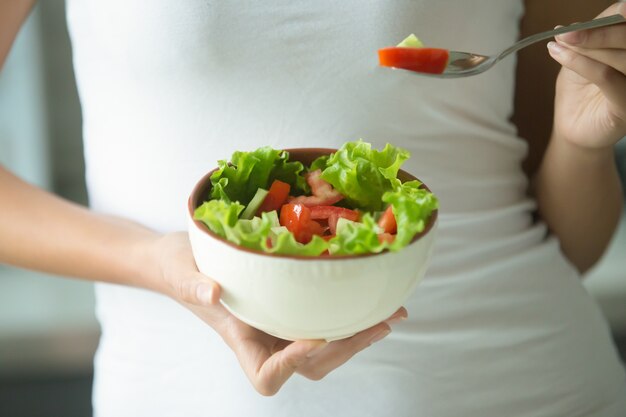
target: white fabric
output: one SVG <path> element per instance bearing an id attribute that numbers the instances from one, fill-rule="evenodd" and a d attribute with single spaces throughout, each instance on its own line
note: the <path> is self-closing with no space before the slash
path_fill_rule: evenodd
<path id="1" fill-rule="evenodd" d="M 93 209 L 127 217 L 164 232 L 185 229 L 185 202 L 194 181 L 236 150 L 251 150 L 261 145 L 335 147 L 360 137 L 381 147 L 387 140 L 412 152 L 406 168 L 427 183 L 441 199 L 440 233 L 433 267 L 407 304 L 410 320 L 395 327 L 391 335 L 317 383 L 295 376 L 276 397 L 263 398 L 252 389 L 231 352 L 213 331 L 170 299 L 145 291 L 109 285 L 97 285 L 97 311 L 103 333 L 95 364 L 94 408 L 96 417 L 151 416 L 433 416 L 626 416 L 625 378 L 603 318 L 543 225 L 532 224 L 533 202 L 525 197 L 526 180 L 519 166 L 527 148 L 508 119 L 512 111 L 515 60 L 511 57 L 481 76 L 447 82 L 377 67 L 376 49 L 395 43 L 413 31 L 430 45 L 490 54 L 515 41 L 523 4 L 518 0 L 287 1 L 151 0 L 69 0 L 68 13 L 78 85 L 83 108 L 87 180 Z"/>

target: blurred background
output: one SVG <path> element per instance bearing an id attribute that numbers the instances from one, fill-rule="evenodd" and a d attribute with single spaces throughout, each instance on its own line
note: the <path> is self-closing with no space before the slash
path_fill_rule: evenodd
<path id="1" fill-rule="evenodd" d="M 100 332 L 94 316 L 94 300 L 92 284 L 17 269 L 0 265 L 0 417 L 75 416 L 91 416 L 91 396 L 92 360 Z M 80 109 L 72 69 L 71 52 L 65 24 L 63 0 L 48 0 L 39 4 L 22 30 L 0 75 L 0 163 L 27 180 L 77 202 L 86 204 L 87 200 L 83 178 L 84 166 L 82 156 Z M 591 271 L 585 281 L 588 290 L 597 300 L 608 319 L 622 354 L 626 355 L 626 211 L 619 230 L 602 262 Z M 618 162 L 623 178 L 626 178 L 626 139 L 618 147 Z"/>
<path id="2" fill-rule="evenodd" d="M 93 286 L 87 283 L 11 268 L 0 264 L 0 417 L 41 416 L 91 417 L 91 386 L 92 360 L 100 332 L 94 316 Z M 23 28 L 0 75 L 0 163 L 25 179 L 70 199 L 84 204 L 87 200 L 83 177 L 84 166 L 82 156 L 81 117 L 72 68 L 71 52 L 65 24 L 63 0 L 48 0 L 40 2 Z"/>

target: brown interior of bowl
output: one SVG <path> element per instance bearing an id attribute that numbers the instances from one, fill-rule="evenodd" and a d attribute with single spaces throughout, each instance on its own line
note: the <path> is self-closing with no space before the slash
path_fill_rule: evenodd
<path id="1" fill-rule="evenodd" d="M 206 174 L 194 187 L 188 201 L 188 207 L 189 213 L 192 218 L 195 209 L 208 199 L 211 186 L 210 177 L 217 169 L 217 167 Z M 309 166 L 316 158 L 333 153 L 337 149 L 323 148 L 295 148 L 286 150 L 289 154 L 289 160 L 302 162 L 305 166 Z M 237 245 L 225 239 L 211 231 L 203 222 L 194 219 L 195 226 L 205 233 L 216 239 L 222 240 L 225 243 L 236 249 L 265 256 L 282 257 L 301 259 L 321 259 L 318 257 L 288 255 L 267 253 L 258 251 Z M 412 244 L 430 231 L 436 221 L 438 214 L 438 210 L 432 211 L 432 213 L 423 231 L 415 235 L 410 244 Z M 366 253 L 368 254 L 330 256 L 324 257 L 324 259 L 342 259 L 378 255 L 375 253 Z M 398 174 L 398 178 L 403 182 L 419 179 L 403 170 L 399 170 Z M 424 183 L 421 187 L 431 191 Z"/>

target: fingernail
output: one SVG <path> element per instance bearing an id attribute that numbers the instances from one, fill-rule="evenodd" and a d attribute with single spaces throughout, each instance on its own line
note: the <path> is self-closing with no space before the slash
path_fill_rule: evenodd
<path id="1" fill-rule="evenodd" d="M 408 318 L 404 316 L 396 316 L 398 317 L 394 317 L 386 321 L 387 324 L 390 325 L 399 323 L 404 321 Z"/>
<path id="2" fill-rule="evenodd" d="M 307 358 L 309 358 L 313 357 L 325 349 L 328 344 L 328 342 L 324 342 L 322 343 L 321 343 L 313 349 L 308 353 L 307 354 Z"/>
<path id="3" fill-rule="evenodd" d="M 202 304 L 206 305 L 210 305 L 212 304 L 213 294 L 213 289 L 212 285 L 206 284 L 202 284 L 197 287 L 196 294 L 198 299 Z"/>
<path id="4" fill-rule="evenodd" d="M 563 47 L 556 42 L 552 41 L 550 42 L 548 42 L 547 46 L 549 50 L 552 54 L 559 54 L 563 51 Z"/>
<path id="5" fill-rule="evenodd" d="M 371 339 L 369 344 L 371 345 L 381 340 L 390 334 L 391 330 L 387 329 L 385 330 L 383 330 L 378 333 Z"/>

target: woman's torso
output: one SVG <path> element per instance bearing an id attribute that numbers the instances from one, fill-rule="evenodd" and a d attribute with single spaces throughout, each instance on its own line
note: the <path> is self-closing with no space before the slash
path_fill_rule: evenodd
<path id="1" fill-rule="evenodd" d="M 544 226 L 532 224 L 533 203 L 525 197 L 526 180 L 519 166 L 527 148 L 508 119 L 512 111 L 514 59 L 509 59 L 481 76 L 458 80 L 437 80 L 377 67 L 376 49 L 396 43 L 412 31 L 433 46 L 488 53 L 498 51 L 515 40 L 522 7 L 518 0 L 444 1 L 277 1 L 83 1 L 69 0 L 68 12 L 77 78 L 83 108 L 87 180 L 93 209 L 127 217 L 164 232 L 185 229 L 185 201 L 194 181 L 234 151 L 269 145 L 279 148 L 303 146 L 335 147 L 360 137 L 381 147 L 387 141 L 412 151 L 405 168 L 426 182 L 441 200 L 440 227 L 434 263 L 427 277 L 407 303 L 410 317 L 387 338 L 316 384 L 295 376 L 275 398 L 262 398 L 253 391 L 229 350 L 212 330 L 169 299 L 141 290 L 99 284 L 97 309 L 104 333 L 96 360 L 95 407 L 97 416 L 149 415 L 154 416 L 373 415 L 423 416 L 482 415 L 619 415 L 626 407 L 616 399 L 624 396 L 624 378 L 603 320 L 553 239 L 546 239 Z"/>

